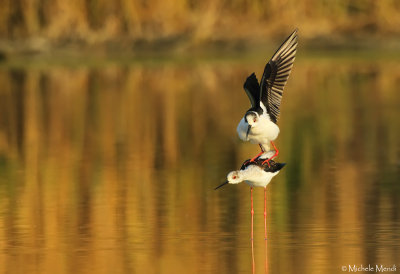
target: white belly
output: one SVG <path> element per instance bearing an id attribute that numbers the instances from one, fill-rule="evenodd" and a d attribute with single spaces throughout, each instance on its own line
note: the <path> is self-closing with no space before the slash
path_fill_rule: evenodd
<path id="1" fill-rule="evenodd" d="M 268 117 L 261 116 L 259 121 L 256 125 L 252 127 L 246 139 L 246 134 L 248 126 L 243 117 L 241 120 L 237 128 L 237 131 L 240 139 L 244 141 L 249 141 L 252 143 L 264 145 L 263 146 L 265 150 L 269 150 L 269 145 L 270 141 L 274 141 L 278 137 L 279 133 L 279 127 L 274 123 L 267 118 Z"/>
<path id="2" fill-rule="evenodd" d="M 250 186 L 253 187 L 265 187 L 270 183 L 271 179 L 279 173 L 279 171 L 278 171 L 274 173 L 267 172 L 263 172 L 261 168 L 254 166 L 249 166 L 247 170 L 245 172 L 247 176 L 244 182 Z"/>

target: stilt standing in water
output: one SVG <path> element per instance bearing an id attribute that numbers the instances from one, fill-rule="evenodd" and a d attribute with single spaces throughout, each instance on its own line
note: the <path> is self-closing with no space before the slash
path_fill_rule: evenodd
<path id="1" fill-rule="evenodd" d="M 215 188 L 215 190 L 227 184 L 237 184 L 243 182 L 247 183 L 250 187 L 251 201 L 251 236 L 252 252 L 252 256 L 253 274 L 255 270 L 254 249 L 254 237 L 253 239 L 254 222 L 253 192 L 253 187 L 264 187 L 265 194 L 264 198 L 264 213 L 265 235 L 265 240 L 267 239 L 266 220 L 266 187 L 270 182 L 272 178 L 278 174 L 281 169 L 285 166 L 285 163 L 278 163 L 271 160 L 266 164 L 265 159 L 268 155 L 267 154 L 261 156 L 257 158 L 253 161 L 246 160 L 242 165 L 241 169 L 237 171 L 233 171 L 229 173 L 227 177 L 227 181 Z"/>

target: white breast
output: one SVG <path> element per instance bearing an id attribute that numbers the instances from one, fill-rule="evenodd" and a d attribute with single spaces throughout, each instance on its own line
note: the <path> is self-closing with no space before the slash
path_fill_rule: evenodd
<path id="1" fill-rule="evenodd" d="M 265 187 L 270 183 L 271 179 L 279 173 L 279 171 L 273 173 L 271 172 L 266 172 L 261 168 L 255 165 L 250 165 L 244 170 L 240 172 L 243 174 L 244 182 L 248 184 L 249 186 L 254 187 Z"/>
<path id="2" fill-rule="evenodd" d="M 270 117 L 266 114 L 260 116 L 259 122 L 256 125 L 252 127 L 248 135 L 248 139 L 246 139 L 246 134 L 248 126 L 243 117 L 238 125 L 237 130 L 239 138 L 244 141 L 249 141 L 256 144 L 262 144 L 266 150 L 269 150 L 269 145 L 270 141 L 274 141 L 278 137 L 279 133 L 279 127 L 268 118 Z"/>
<path id="3" fill-rule="evenodd" d="M 248 126 L 249 125 L 245 122 L 244 118 L 242 118 L 239 123 L 237 127 L 237 132 L 240 139 L 244 141 L 249 141 L 246 138 L 246 134 Z"/>

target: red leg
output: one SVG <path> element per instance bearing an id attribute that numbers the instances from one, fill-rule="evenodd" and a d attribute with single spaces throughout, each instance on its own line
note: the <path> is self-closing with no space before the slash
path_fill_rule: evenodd
<path id="1" fill-rule="evenodd" d="M 264 153 L 264 151 L 261 145 L 262 144 L 259 144 L 261 151 L 261 152 L 251 159 L 250 162 L 254 162 L 256 159 Z"/>
<path id="2" fill-rule="evenodd" d="M 272 140 L 271 143 L 275 151 L 275 154 L 271 157 L 268 159 L 264 161 L 263 161 L 262 165 L 265 165 L 263 164 L 268 163 L 268 167 L 269 165 L 269 161 L 278 156 L 279 154 L 279 150 L 278 150 Z"/>
<path id="3" fill-rule="evenodd" d="M 255 273 L 255 267 L 254 250 L 253 231 L 253 218 L 254 214 L 253 203 L 253 189 L 252 187 L 250 188 L 251 192 L 251 239 L 252 257 L 252 273 Z"/>
<path id="4" fill-rule="evenodd" d="M 266 214 L 266 201 L 267 195 L 266 186 L 264 189 L 264 221 L 265 239 L 265 273 L 268 273 L 268 268 L 267 251 L 267 231 Z"/>
<path id="5" fill-rule="evenodd" d="M 262 150 L 261 152 L 251 159 L 250 162 L 253 162 L 260 156 L 264 153 Z"/>
<path id="6" fill-rule="evenodd" d="M 264 189 L 264 220 L 265 236 L 265 240 L 267 240 L 267 233 L 266 218 L 266 196 L 267 194 L 266 190 L 266 186 Z"/>

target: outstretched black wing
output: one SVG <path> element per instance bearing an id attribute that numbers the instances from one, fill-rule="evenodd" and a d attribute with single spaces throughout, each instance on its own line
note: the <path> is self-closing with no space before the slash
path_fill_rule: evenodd
<path id="1" fill-rule="evenodd" d="M 246 80 L 243 87 L 250 100 L 252 107 L 258 107 L 260 104 L 260 86 L 257 78 L 255 74 L 256 73 L 252 73 Z"/>
<path id="2" fill-rule="evenodd" d="M 280 110 L 280 106 L 284 88 L 294 63 L 297 47 L 297 28 L 285 41 L 279 48 L 265 67 L 261 82 L 261 87 L 260 91 L 261 101 L 266 108 L 271 119 L 275 124 L 279 118 Z"/>

